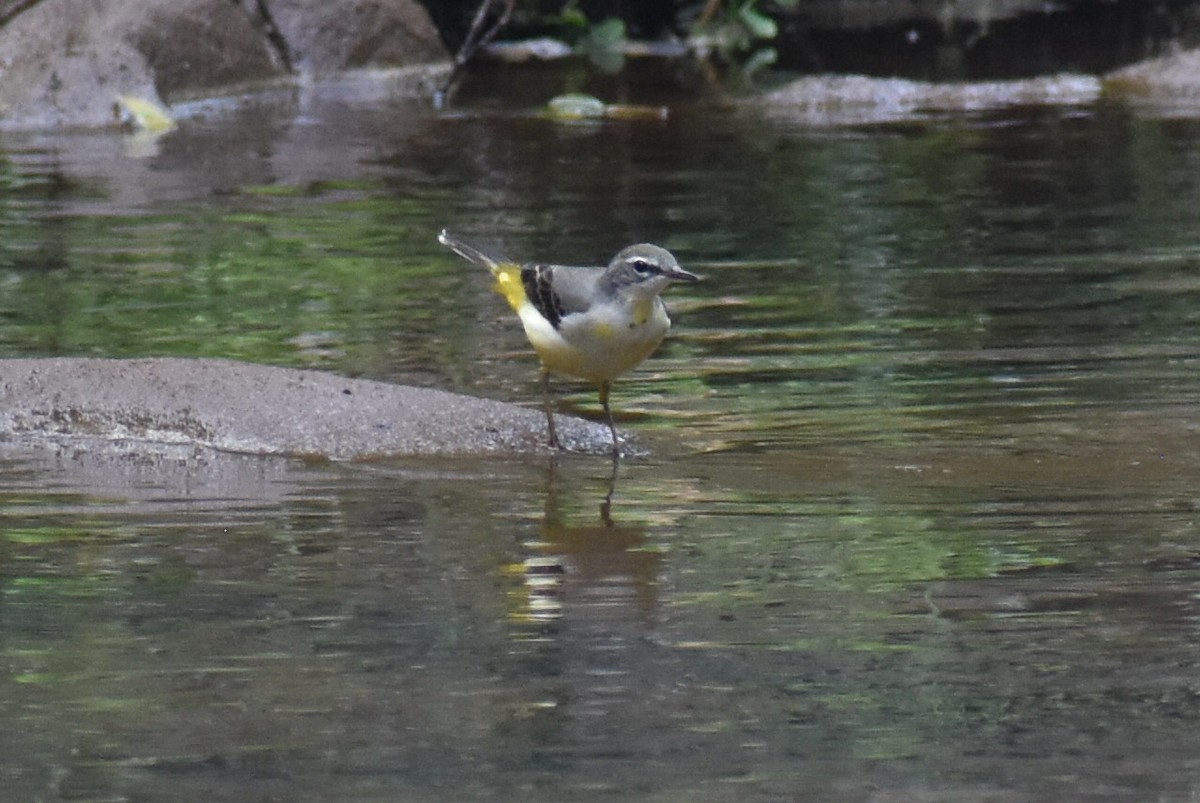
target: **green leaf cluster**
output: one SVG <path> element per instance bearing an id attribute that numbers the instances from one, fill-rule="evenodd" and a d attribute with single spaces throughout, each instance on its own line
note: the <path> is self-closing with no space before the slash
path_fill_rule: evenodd
<path id="1" fill-rule="evenodd" d="M 740 64 L 745 74 L 750 75 L 777 61 L 777 52 L 771 43 L 778 37 L 779 27 L 775 19 L 767 13 L 767 7 L 794 7 L 799 0 L 776 0 L 770 3 L 759 0 L 732 0 L 727 3 L 708 4 L 691 27 L 689 38 L 694 50 L 703 55 L 714 54 L 727 62 Z"/>

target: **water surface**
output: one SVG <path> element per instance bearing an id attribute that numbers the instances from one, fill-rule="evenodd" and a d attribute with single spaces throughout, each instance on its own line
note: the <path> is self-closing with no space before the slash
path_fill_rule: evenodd
<path id="1" fill-rule="evenodd" d="M 819 127 L 700 102 L 673 102 L 668 119 L 560 125 L 530 112 L 558 87 L 536 73 L 510 98 L 469 91 L 445 114 L 411 102 L 324 92 L 264 97 L 236 111 L 212 109 L 149 145 L 118 134 L 12 136 L 0 145 L 0 356 L 220 356 L 426 385 L 537 405 L 536 367 L 514 322 L 481 276 L 434 242 L 442 225 L 516 257 L 593 263 L 635 240 L 661 243 L 707 281 L 669 292 L 675 327 L 662 351 L 614 390 L 618 421 L 650 450 L 612 474 L 606 458 L 423 460 L 326 465 L 142 445 L 5 445 L 0 473 L 0 779 L 16 800 L 846 799 L 1190 799 L 1200 788 L 1196 500 L 1198 449 L 1200 126 L 1104 106 L 995 112 L 851 127 Z M 650 85 L 591 85 L 609 100 L 664 102 Z M 596 416 L 593 390 L 560 382 L 563 410 Z"/>

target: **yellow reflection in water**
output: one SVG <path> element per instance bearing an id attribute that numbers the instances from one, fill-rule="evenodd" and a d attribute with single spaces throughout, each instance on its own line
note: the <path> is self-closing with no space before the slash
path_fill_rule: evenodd
<path id="1" fill-rule="evenodd" d="M 555 461 L 548 468 L 544 510 L 537 537 L 525 544 L 526 557 L 505 567 L 506 573 L 514 581 L 509 593 L 509 619 L 525 628 L 518 636 L 524 639 L 547 638 L 554 623 L 563 618 L 565 608 L 571 599 L 594 599 L 601 596 L 610 604 L 629 604 L 641 620 L 650 620 L 658 603 L 658 580 L 662 559 L 660 552 L 649 547 L 646 526 L 619 523 L 619 513 L 614 512 L 613 498 L 616 490 L 619 464 L 614 461 L 605 492 L 598 503 L 596 518 L 574 520 L 565 514 L 560 503 L 560 482 Z"/>

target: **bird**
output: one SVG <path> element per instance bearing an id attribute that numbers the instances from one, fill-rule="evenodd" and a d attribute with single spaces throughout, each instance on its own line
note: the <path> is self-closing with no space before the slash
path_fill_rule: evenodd
<path id="1" fill-rule="evenodd" d="M 697 282 L 701 277 L 683 269 L 669 250 L 647 243 L 632 245 L 618 252 L 605 267 L 530 263 L 522 265 L 490 256 L 443 230 L 438 234 L 438 241 L 469 262 L 488 268 L 495 279 L 494 288 L 520 317 L 526 336 L 540 360 L 540 379 L 550 447 L 560 450 L 550 393 L 550 374 L 562 374 L 598 384 L 600 404 L 611 436 L 613 457 L 620 457 L 620 445 L 609 402 L 613 381 L 639 365 L 660 345 L 671 325 L 661 294 L 672 282 Z"/>

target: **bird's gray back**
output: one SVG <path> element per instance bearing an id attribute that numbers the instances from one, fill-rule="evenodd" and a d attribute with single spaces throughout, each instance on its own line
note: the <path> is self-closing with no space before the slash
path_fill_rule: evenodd
<path id="1" fill-rule="evenodd" d="M 562 318 L 570 314 L 584 312 L 596 301 L 597 282 L 603 272 L 603 268 L 554 265 L 529 264 L 523 267 L 521 273 L 522 282 L 529 300 L 556 329 Z"/>

